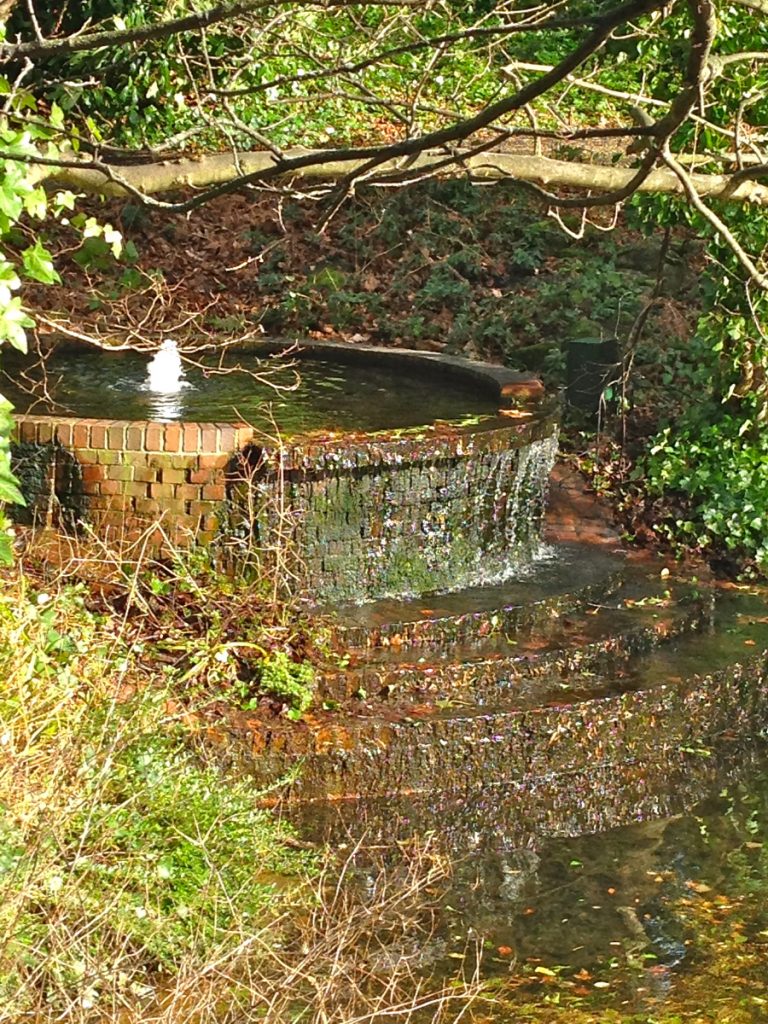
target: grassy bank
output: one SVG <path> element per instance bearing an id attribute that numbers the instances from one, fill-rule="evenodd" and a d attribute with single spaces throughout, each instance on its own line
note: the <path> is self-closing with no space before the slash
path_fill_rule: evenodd
<path id="1" fill-rule="evenodd" d="M 316 869 L 316 857 L 286 845 L 290 831 L 257 806 L 257 796 L 246 780 L 224 778 L 196 740 L 201 727 L 194 713 L 194 693 L 178 700 L 181 669 L 158 660 L 130 627 L 131 611 L 108 611 L 84 584 L 67 584 L 61 579 L 40 580 L 18 569 L 4 575 L 0 589 L 0 738 L 0 1020 L 111 1019 L 127 1008 L 148 1005 L 190 987 L 215 970 L 220 1000 L 238 998 L 238 962 L 250 946 L 268 943 L 264 932 L 288 909 L 307 900 L 299 881 Z"/>
<path id="2" fill-rule="evenodd" d="M 416 844 L 387 868 L 366 857 L 363 885 L 357 865 L 358 851 L 322 851 L 298 840 L 247 779 L 228 774 L 213 760 L 208 735 L 229 712 L 295 717 L 310 699 L 311 663 L 322 654 L 323 633 L 276 599 L 268 581 L 220 577 L 203 557 L 162 564 L 132 564 L 126 553 L 76 545 L 43 532 L 17 566 L 0 579 L 0 1022 L 164 1024 L 323 1022 L 405 1020 L 421 1007 L 429 1021 L 453 1021 L 477 989 L 464 979 L 432 982 L 421 976 L 412 951 L 429 942 L 450 863 L 423 844 Z"/>

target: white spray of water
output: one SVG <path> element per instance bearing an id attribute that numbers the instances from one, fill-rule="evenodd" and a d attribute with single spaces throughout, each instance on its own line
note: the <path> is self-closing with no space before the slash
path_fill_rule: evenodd
<path id="1" fill-rule="evenodd" d="M 150 392 L 168 395 L 177 393 L 185 386 L 183 366 L 176 342 L 170 339 L 165 339 L 160 348 L 149 363 L 146 387 Z"/>

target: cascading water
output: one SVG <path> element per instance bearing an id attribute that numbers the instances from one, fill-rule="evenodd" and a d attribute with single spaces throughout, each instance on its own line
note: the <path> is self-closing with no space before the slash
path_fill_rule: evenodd
<path id="1" fill-rule="evenodd" d="M 293 536 L 301 555 L 307 586 L 316 600 L 327 602 L 357 602 L 454 590 L 503 581 L 528 564 L 541 548 L 541 530 L 549 475 L 557 451 L 557 435 L 550 424 L 545 436 L 526 441 L 504 436 L 505 446 L 497 450 L 457 440 L 446 449 L 433 451 L 422 441 L 416 458 L 396 450 L 356 469 L 327 458 L 319 468 L 264 476 L 259 485 L 264 512 L 260 532 L 266 538 L 275 527 L 269 523 L 279 494 L 282 509 L 295 510 Z"/>

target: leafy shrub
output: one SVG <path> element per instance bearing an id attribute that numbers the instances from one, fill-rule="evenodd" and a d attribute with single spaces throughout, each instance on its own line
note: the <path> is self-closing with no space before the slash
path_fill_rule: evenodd
<path id="1" fill-rule="evenodd" d="M 705 423 L 700 418 L 677 429 L 668 427 L 656 438 L 648 456 L 640 465 L 636 475 L 645 475 L 645 487 L 650 496 L 663 495 L 668 501 L 677 502 L 682 513 L 656 527 L 674 541 L 690 544 L 709 552 L 724 548 L 740 557 L 746 556 L 755 560 L 762 570 L 768 569 L 768 431 L 742 416 L 722 414 L 715 422 Z"/>
<path id="2" fill-rule="evenodd" d="M 314 697 L 315 673 L 313 666 L 307 661 L 295 662 L 284 651 L 276 651 L 263 660 L 261 668 L 260 687 L 262 691 L 286 701 L 289 705 L 288 718 L 299 719 L 312 703 Z"/>

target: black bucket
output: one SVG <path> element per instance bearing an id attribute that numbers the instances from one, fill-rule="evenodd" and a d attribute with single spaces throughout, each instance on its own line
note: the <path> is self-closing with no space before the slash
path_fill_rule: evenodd
<path id="1" fill-rule="evenodd" d="M 597 414 L 603 401 L 608 408 L 614 407 L 622 369 L 618 340 L 614 338 L 579 338 L 566 341 L 566 396 L 569 404 L 586 412 Z"/>

